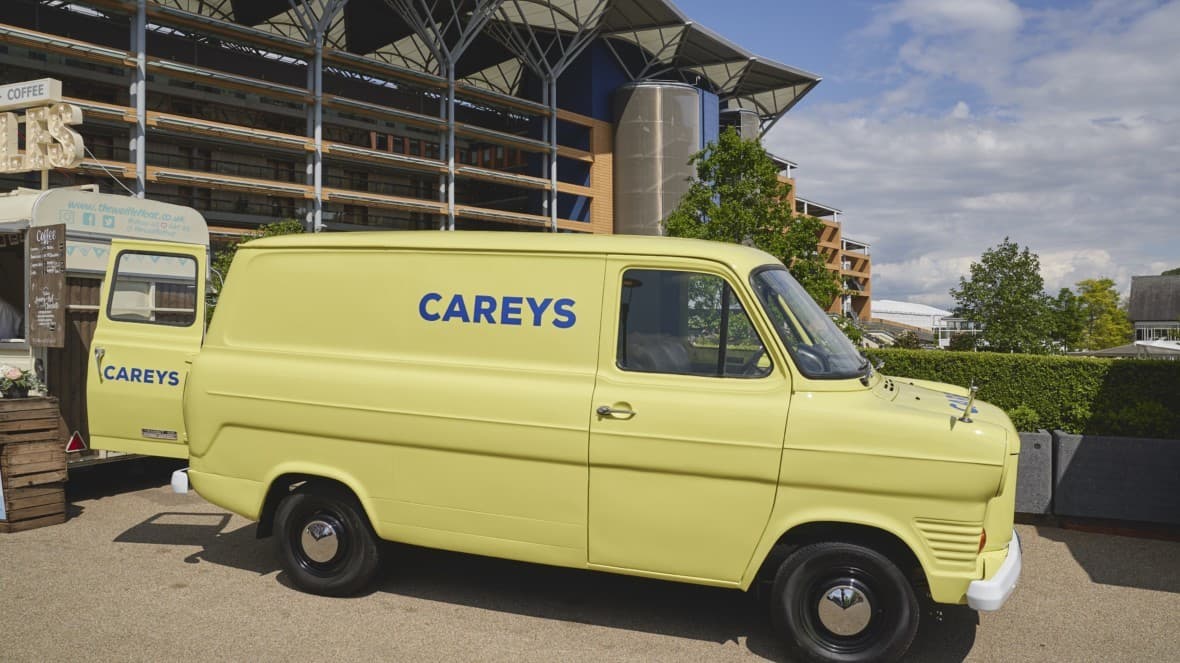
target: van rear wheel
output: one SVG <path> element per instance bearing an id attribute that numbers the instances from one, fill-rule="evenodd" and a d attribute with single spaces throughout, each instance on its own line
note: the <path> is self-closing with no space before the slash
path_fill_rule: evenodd
<path id="1" fill-rule="evenodd" d="M 347 596 L 360 592 L 372 582 L 380 566 L 378 542 L 363 510 L 352 495 L 331 487 L 308 486 L 287 496 L 280 502 L 275 515 L 278 551 L 284 568 L 297 587 L 311 593 L 330 596 Z"/>
<path id="2" fill-rule="evenodd" d="M 916 634 L 920 614 L 915 592 L 903 573 L 888 558 L 872 549 L 847 543 L 820 543 L 802 547 L 785 559 L 776 575 L 772 597 L 772 615 L 776 628 L 784 638 L 793 658 L 797 660 L 851 663 L 873 661 L 895 661 L 906 653 Z"/>

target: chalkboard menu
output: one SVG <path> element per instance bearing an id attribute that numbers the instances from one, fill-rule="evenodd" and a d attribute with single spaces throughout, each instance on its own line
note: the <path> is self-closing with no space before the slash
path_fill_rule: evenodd
<path id="1" fill-rule="evenodd" d="M 27 326 L 29 343 L 34 346 L 60 348 L 64 346 L 65 326 L 65 281 L 66 225 L 60 224 L 46 226 L 30 227 L 27 232 L 27 262 L 29 273 L 29 292 L 27 298 Z"/>

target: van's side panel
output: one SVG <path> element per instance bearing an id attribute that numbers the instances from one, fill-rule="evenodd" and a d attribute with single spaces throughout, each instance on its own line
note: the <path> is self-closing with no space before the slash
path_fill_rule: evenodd
<path id="1" fill-rule="evenodd" d="M 743 281 L 714 262 L 653 257 L 612 257 L 608 266 L 598 380 L 593 405 L 634 410 L 635 416 L 596 416 L 591 425 L 590 466 L 590 562 L 594 568 L 715 584 L 737 584 L 764 530 L 774 502 L 790 395 L 790 379 L 780 353 L 772 346 L 767 348 L 771 374 L 754 379 L 627 371 L 618 366 L 621 290 L 627 269 L 664 270 L 721 276 L 739 291 L 735 294 L 749 312 L 756 304 L 743 289 Z M 764 343 L 773 339 L 757 313 L 751 316 Z M 684 306 L 683 300 L 660 302 L 660 308 Z"/>
<path id="2" fill-rule="evenodd" d="M 586 565 L 587 438 L 598 341 L 604 258 L 566 255 L 370 250 L 249 250 L 240 251 L 205 345 L 193 368 L 193 391 L 187 405 L 192 422 L 193 485 L 211 502 L 199 480 L 203 471 L 262 481 L 253 500 L 259 505 L 270 479 L 284 473 L 317 474 L 341 480 L 356 491 L 384 539 L 556 564 Z"/>

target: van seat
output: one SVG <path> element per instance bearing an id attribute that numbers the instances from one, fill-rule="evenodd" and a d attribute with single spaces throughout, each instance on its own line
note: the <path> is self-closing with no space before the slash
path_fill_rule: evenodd
<path id="1" fill-rule="evenodd" d="M 667 334 L 628 333 L 627 338 L 627 357 L 626 368 L 647 372 L 682 374 L 690 374 L 694 372 L 692 367 L 691 356 L 682 338 Z"/>

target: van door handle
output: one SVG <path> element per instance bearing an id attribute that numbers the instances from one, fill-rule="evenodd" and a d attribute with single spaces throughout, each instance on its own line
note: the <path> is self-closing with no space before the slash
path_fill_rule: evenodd
<path id="1" fill-rule="evenodd" d="M 609 416 L 620 416 L 628 418 L 634 417 L 638 412 L 629 409 L 613 408 L 604 404 L 596 409 L 596 413 L 600 416 L 604 417 Z"/>
<path id="2" fill-rule="evenodd" d="M 101 347 L 95 347 L 93 351 L 99 383 L 103 383 L 102 366 L 101 361 L 105 355 L 105 349 Z"/>

